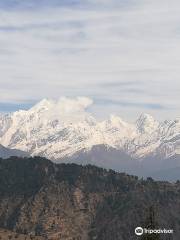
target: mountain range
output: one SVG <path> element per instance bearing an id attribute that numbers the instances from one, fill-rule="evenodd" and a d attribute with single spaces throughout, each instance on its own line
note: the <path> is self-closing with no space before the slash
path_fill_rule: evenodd
<path id="1" fill-rule="evenodd" d="M 28 110 L 22 110 L 11 113 L 0 115 L 0 144 L 11 149 L 18 149 L 27 153 L 33 156 L 42 156 L 57 162 L 75 162 L 83 164 L 92 163 L 98 166 L 112 168 L 118 170 L 125 170 L 130 169 L 131 173 L 149 174 L 160 171 L 168 170 L 170 168 L 175 168 L 180 166 L 180 119 L 170 120 L 166 120 L 162 122 L 157 121 L 151 116 L 147 114 L 143 114 L 133 123 L 124 122 L 119 116 L 112 115 L 106 120 L 101 121 L 92 116 L 87 109 L 92 103 L 91 99 L 84 97 L 78 97 L 73 99 L 69 98 L 61 98 L 57 101 L 49 99 L 44 99 Z M 175 157 L 176 161 L 172 161 Z"/>

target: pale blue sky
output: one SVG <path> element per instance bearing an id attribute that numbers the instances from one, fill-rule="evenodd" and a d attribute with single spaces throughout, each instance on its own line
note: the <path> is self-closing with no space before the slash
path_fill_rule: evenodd
<path id="1" fill-rule="evenodd" d="M 179 107 L 180 103 L 179 91 L 180 87 L 180 70 L 179 66 L 180 60 L 180 17 L 179 13 L 180 5 L 179 0 L 140 0 L 136 1 L 132 0 L 127 1 L 121 0 L 50 0 L 15 0 L 0 0 L 0 111 L 10 111 L 27 108 L 43 98 L 58 98 L 62 96 L 86 96 L 94 99 L 94 105 L 88 110 L 101 117 L 114 113 L 126 119 L 134 119 L 142 112 L 149 113 L 160 119 L 180 117 Z"/>

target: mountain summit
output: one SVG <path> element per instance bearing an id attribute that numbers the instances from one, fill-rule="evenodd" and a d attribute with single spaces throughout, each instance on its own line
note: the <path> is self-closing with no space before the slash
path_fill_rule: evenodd
<path id="1" fill-rule="evenodd" d="M 8 114 L 0 115 L 0 144 L 4 145 L 5 147 L 19 149 L 34 155 L 40 155 L 56 161 L 62 158 L 70 157 L 80 151 L 87 151 L 91 150 L 93 146 L 99 145 L 103 145 L 123 151 L 130 156 L 134 158 L 141 159 L 150 156 L 157 156 L 160 158 L 167 158 L 180 153 L 180 119 L 170 121 L 158 122 L 151 116 L 147 114 L 142 114 L 134 124 L 128 123 L 124 121 L 118 116 L 112 115 L 109 119 L 102 121 L 98 121 L 86 110 L 94 102 L 90 99 L 85 97 L 69 98 L 63 97 L 56 101 L 49 99 L 44 99 L 27 111 L 23 110 Z"/>
<path id="2" fill-rule="evenodd" d="M 155 120 L 151 115 L 147 114 L 142 114 L 138 119 L 136 122 L 137 130 L 141 133 L 145 133 L 150 134 L 154 132 L 158 127 L 159 125 L 158 121 Z"/>

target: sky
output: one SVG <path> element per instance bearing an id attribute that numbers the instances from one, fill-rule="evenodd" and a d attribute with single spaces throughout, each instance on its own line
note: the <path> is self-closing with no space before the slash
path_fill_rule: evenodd
<path id="1" fill-rule="evenodd" d="M 180 37 L 180 0 L 158 0 L 50 0 L 0 0 L 0 112 L 14 111 L 20 109 L 27 109 L 43 98 L 50 98 L 57 99 L 64 96 L 71 97 L 83 96 L 91 98 L 93 103 L 88 110 L 98 117 L 103 118 L 111 114 L 116 114 L 127 120 L 135 120 L 139 114 L 146 112 L 158 119 L 172 119 L 180 117 Z"/>

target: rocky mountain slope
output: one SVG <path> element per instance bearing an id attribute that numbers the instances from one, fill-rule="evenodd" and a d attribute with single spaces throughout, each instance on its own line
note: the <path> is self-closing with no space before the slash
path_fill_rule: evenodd
<path id="1" fill-rule="evenodd" d="M 4 160 L 0 160 L 0 229 L 6 229 L 21 234 L 35 236 L 40 236 L 45 239 L 54 240 L 92 240 L 96 239 L 101 240 L 135 240 L 140 238 L 134 235 L 134 229 L 138 226 L 146 226 L 149 215 L 149 209 L 154 207 L 156 215 L 155 217 L 156 227 L 170 229 L 174 229 L 174 236 L 164 235 L 162 239 L 170 239 L 179 240 L 180 236 L 180 230 L 179 226 L 180 222 L 180 185 L 178 181 L 175 185 L 167 182 L 156 182 L 151 179 L 145 180 L 140 180 L 136 177 L 103 169 L 88 165 L 83 167 L 79 165 L 71 164 L 54 164 L 48 160 L 37 157 L 28 159 L 13 158 Z"/>
<path id="2" fill-rule="evenodd" d="M 57 101 L 44 99 L 32 108 L 26 111 L 18 111 L 13 113 L 0 116 L 0 143 L 6 147 L 19 149 L 23 151 L 28 152 L 32 155 L 38 155 L 43 156 L 55 161 L 61 161 L 62 158 L 70 158 L 78 152 L 83 151 L 89 152 L 93 146 L 100 145 L 104 145 L 124 152 L 132 158 L 141 159 L 151 156 L 161 159 L 165 159 L 180 153 L 180 119 L 168 120 L 161 122 L 156 121 L 153 117 L 147 114 L 142 114 L 134 124 L 127 123 L 117 116 L 112 116 L 108 119 L 103 121 L 98 121 L 85 110 L 92 104 L 92 100 L 84 97 L 79 97 L 74 99 L 66 98 L 62 98 Z"/>

